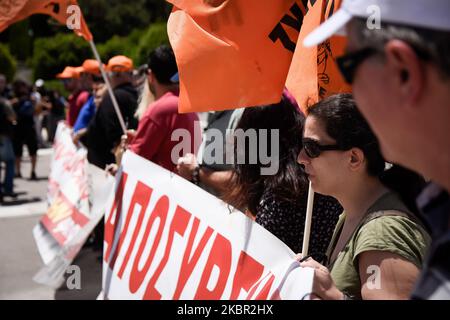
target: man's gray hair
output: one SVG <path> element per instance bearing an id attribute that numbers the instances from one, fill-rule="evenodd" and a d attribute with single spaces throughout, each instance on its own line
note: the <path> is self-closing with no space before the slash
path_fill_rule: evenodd
<path id="1" fill-rule="evenodd" d="M 386 43 L 391 40 L 396 39 L 401 40 L 409 44 L 416 52 L 421 59 L 428 61 L 434 64 L 440 72 L 444 79 L 450 79 L 450 32 L 440 31 L 390 23 L 382 23 L 381 29 L 371 29 L 367 28 L 365 19 L 357 18 L 352 20 L 351 25 L 351 32 L 355 34 L 359 45 L 363 47 L 371 47 L 383 51 Z"/>

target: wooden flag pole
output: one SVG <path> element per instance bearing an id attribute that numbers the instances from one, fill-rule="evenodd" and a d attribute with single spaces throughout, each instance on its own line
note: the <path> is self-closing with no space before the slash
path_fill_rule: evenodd
<path id="1" fill-rule="evenodd" d="M 99 68 L 108 90 L 108 92 L 112 101 L 113 105 L 124 135 L 126 135 L 126 130 L 127 132 L 126 126 L 117 101 L 113 92 L 113 90 L 108 77 L 103 67 L 102 62 L 98 53 L 97 49 L 93 40 L 92 39 L 89 43 L 96 59 L 99 63 Z"/>
<path id="2" fill-rule="evenodd" d="M 314 201 L 314 191 L 310 181 L 309 186 L 308 197 L 306 214 L 304 232 L 302 250 L 302 256 L 304 257 L 309 254 L 308 253 L 309 247 L 310 234 L 312 218 L 312 214 Z"/>

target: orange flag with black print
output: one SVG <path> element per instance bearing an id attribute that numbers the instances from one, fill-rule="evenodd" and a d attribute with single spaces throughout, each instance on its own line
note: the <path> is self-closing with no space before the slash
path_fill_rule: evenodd
<path id="1" fill-rule="evenodd" d="M 307 35 L 325 20 L 329 18 L 341 6 L 341 0 L 326 1 L 326 0 L 315 1 L 314 5 L 308 4 L 308 14 L 305 16 L 286 83 L 288 89 L 296 99 L 303 112 L 307 113 L 307 109 L 315 103 L 333 94 L 345 92 L 351 92 L 351 87 L 346 84 L 337 67 L 335 62 L 335 58 L 344 53 L 346 38 L 342 37 L 336 36 L 315 47 L 307 48 L 303 46 L 303 40 Z"/>
<path id="2" fill-rule="evenodd" d="M 279 102 L 285 84 L 298 101 L 304 110 L 308 105 L 333 93 L 349 90 L 334 65 L 333 59 L 343 47 L 343 42 L 332 41 L 316 48 L 306 50 L 300 43 L 299 34 L 301 38 L 339 8 L 341 0 L 281 0 L 273 1 L 251 0 L 166 0 L 174 5 L 168 24 L 168 34 L 177 59 L 180 81 L 180 95 L 179 112 L 186 112 L 232 109 Z"/>
<path id="3" fill-rule="evenodd" d="M 45 14 L 49 15 L 59 22 L 75 32 L 78 35 L 83 37 L 88 41 L 93 39 L 92 35 L 85 21 L 80 8 L 76 0 L 0 0 L 0 33 L 10 25 L 26 18 L 34 14 Z"/>
<path id="4" fill-rule="evenodd" d="M 179 69 L 180 87 L 179 112 L 185 112 L 233 109 L 237 108 L 278 102 L 281 96 L 303 19 L 304 8 L 301 1 L 287 0 L 166 0 L 174 5 L 168 24 L 168 32 L 170 41 L 175 53 Z"/>

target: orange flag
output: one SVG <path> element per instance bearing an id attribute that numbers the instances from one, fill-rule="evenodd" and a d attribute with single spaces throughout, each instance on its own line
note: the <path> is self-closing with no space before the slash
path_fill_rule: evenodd
<path id="1" fill-rule="evenodd" d="M 318 0 L 313 6 L 309 5 L 308 13 L 305 17 L 296 48 L 286 84 L 287 88 L 293 95 L 304 112 L 307 112 L 307 108 L 313 104 L 333 94 L 344 92 L 351 92 L 351 87 L 345 83 L 333 59 L 344 53 L 346 38 L 340 37 L 333 37 L 325 42 L 315 47 L 309 48 L 303 47 L 303 41 L 306 36 L 340 7 L 341 0 Z"/>
<path id="2" fill-rule="evenodd" d="M 74 31 L 77 35 L 82 36 L 88 41 L 93 39 L 92 35 L 85 21 L 80 8 L 78 5 L 77 0 L 0 0 L 0 33 L 10 25 L 26 18 L 34 14 L 46 14 L 51 16 L 56 20 Z"/>
<path id="3" fill-rule="evenodd" d="M 305 11 L 302 1 L 284 0 L 166 0 L 175 6 L 169 18 L 168 25 L 169 38 L 175 53 L 179 69 L 180 85 L 180 95 L 179 112 L 186 112 L 233 109 L 237 108 L 279 102 L 289 69 Z"/>

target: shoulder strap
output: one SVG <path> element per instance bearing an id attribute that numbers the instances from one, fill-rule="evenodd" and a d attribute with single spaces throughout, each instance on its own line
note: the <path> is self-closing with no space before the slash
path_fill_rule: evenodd
<path id="1" fill-rule="evenodd" d="M 409 210 L 406 206 L 395 193 L 389 192 L 384 195 L 372 206 L 368 209 L 365 217 L 358 226 L 353 234 L 356 235 L 363 226 L 369 222 L 380 217 L 387 216 L 397 216 L 407 218 L 415 223 L 420 226 L 423 230 L 427 231 L 427 228 L 421 220 Z"/>
<path id="2" fill-rule="evenodd" d="M 351 239 L 356 236 L 362 227 L 369 222 L 380 217 L 387 216 L 398 216 L 407 218 L 411 220 L 420 226 L 425 230 L 427 229 L 419 218 L 416 217 L 406 206 L 401 200 L 398 195 L 393 192 L 387 192 L 376 201 L 372 206 L 367 209 L 366 214 L 357 226 L 350 237 L 346 245 L 347 246 Z M 337 239 L 333 239 L 327 251 L 327 256 L 330 258 L 336 244 Z M 333 265 L 335 261 L 328 260 L 329 265 Z M 336 234 L 337 238 L 339 237 L 339 234 Z M 342 228 L 342 224 L 340 227 Z"/>

